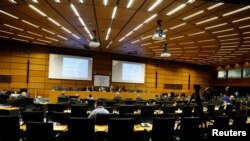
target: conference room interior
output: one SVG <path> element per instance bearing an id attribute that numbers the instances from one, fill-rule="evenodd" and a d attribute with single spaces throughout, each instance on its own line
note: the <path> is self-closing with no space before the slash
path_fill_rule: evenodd
<path id="1" fill-rule="evenodd" d="M 249 21 L 250 3 L 243 0 L 3 0 L 0 4 L 0 126 L 0 141 L 81 141 L 85 140 L 90 141 L 184 141 L 194 140 L 205 141 L 217 139 L 212 133 L 212 129 L 217 129 L 222 131 L 245 131 L 249 135 L 250 119 L 250 52 Z M 95 109 L 97 102 L 101 102 L 110 114 L 98 114 L 96 118 L 88 118 L 89 114 Z M 230 136 L 246 136 L 238 132 Z M 248 138 L 242 137 L 242 141 Z"/>

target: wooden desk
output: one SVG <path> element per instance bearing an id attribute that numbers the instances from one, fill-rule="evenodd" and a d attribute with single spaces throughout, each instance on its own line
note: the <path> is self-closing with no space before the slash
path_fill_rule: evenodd
<path id="1" fill-rule="evenodd" d="M 75 96 L 73 95 L 78 94 L 80 98 L 86 98 L 91 94 L 93 98 L 98 99 L 96 98 L 100 98 L 113 99 L 115 95 L 115 92 L 103 92 L 95 91 L 91 92 L 83 91 L 64 91 L 64 94 L 67 96 Z M 57 101 L 58 96 L 60 96 L 62 91 L 50 91 L 49 93 L 49 97 L 50 103 L 56 103 Z M 120 96 L 124 99 L 126 98 L 130 98 L 135 99 L 137 97 L 137 93 L 127 92 L 120 92 Z M 155 98 L 155 94 L 158 94 L 156 93 L 140 93 L 141 97 L 146 100 L 149 99 L 153 99 Z"/>
<path id="2" fill-rule="evenodd" d="M 19 115 L 19 110 L 20 108 L 19 107 L 5 106 L 0 106 L 0 111 L 3 111 L 6 115 L 17 116 Z"/>
<path id="3" fill-rule="evenodd" d="M 19 107 L 5 106 L 0 106 L 0 110 L 7 110 L 8 111 L 19 110 Z"/>

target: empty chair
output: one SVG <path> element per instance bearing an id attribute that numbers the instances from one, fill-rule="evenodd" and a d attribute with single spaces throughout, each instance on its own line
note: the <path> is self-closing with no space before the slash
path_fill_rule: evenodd
<path id="1" fill-rule="evenodd" d="M 175 122 L 175 118 L 157 118 L 153 119 L 152 138 L 152 141 L 164 141 L 173 140 L 174 138 L 174 132 Z"/>
<path id="2" fill-rule="evenodd" d="M 20 133 L 19 121 L 19 117 L 17 116 L 0 116 L 0 141 L 19 141 Z"/>
<path id="3" fill-rule="evenodd" d="M 87 117 L 87 113 L 88 107 L 87 105 L 73 104 L 75 105 L 71 105 L 71 116 L 74 117 Z"/>
<path id="4" fill-rule="evenodd" d="M 53 123 L 34 122 L 27 122 L 26 125 L 27 129 L 26 131 L 27 137 L 27 141 L 52 141 L 54 137 L 53 132 Z"/>
<path id="5" fill-rule="evenodd" d="M 141 120 L 144 122 L 152 122 L 153 118 L 154 118 L 154 114 L 155 106 L 151 105 L 153 106 L 148 106 L 145 105 L 141 106 Z"/>
<path id="6" fill-rule="evenodd" d="M 108 125 L 109 119 L 109 118 L 113 118 L 116 116 L 113 114 L 97 114 L 95 120 L 95 124 L 98 125 Z"/>
<path id="7" fill-rule="evenodd" d="M 128 113 L 134 113 L 134 109 L 135 109 L 134 105 L 120 105 L 119 108 L 119 114 Z"/>
<path id="8" fill-rule="evenodd" d="M 246 127 L 247 115 L 236 115 L 232 117 L 233 121 L 232 128 L 240 131 L 246 130 Z"/>
<path id="9" fill-rule="evenodd" d="M 120 115 L 117 117 L 122 118 L 133 118 L 134 120 L 134 124 L 137 125 L 135 124 L 140 124 L 141 122 L 141 115 L 139 114 L 129 113 L 125 113 Z"/>
<path id="10" fill-rule="evenodd" d="M 47 119 L 50 119 L 51 113 L 55 111 L 58 112 L 63 112 L 65 107 L 63 104 L 48 104 L 48 111 L 46 117 L 47 115 Z"/>
<path id="11" fill-rule="evenodd" d="M 163 106 L 162 109 L 163 113 L 175 113 L 176 107 L 174 106 Z"/>
<path id="12" fill-rule="evenodd" d="M 135 104 L 135 100 L 128 99 L 124 99 L 126 100 L 124 101 L 126 105 L 131 105 Z"/>
<path id="13" fill-rule="evenodd" d="M 133 133 L 134 127 L 134 122 L 133 118 L 110 118 L 108 126 L 108 141 L 133 141 L 134 139 L 134 131 Z"/>
<path id="14" fill-rule="evenodd" d="M 114 107 L 114 106 L 117 102 L 118 101 L 112 100 L 106 100 L 105 103 L 107 107 Z"/>
<path id="15" fill-rule="evenodd" d="M 88 118 L 73 117 L 69 117 L 68 122 L 68 140 L 71 141 L 94 141 L 95 139 L 95 128 L 94 119 Z"/>
<path id="16" fill-rule="evenodd" d="M 52 112 L 51 115 L 51 119 L 53 122 L 57 122 L 63 124 L 67 124 L 68 120 L 68 117 L 71 115 L 69 113 L 59 112 Z"/>
<path id="17" fill-rule="evenodd" d="M 179 134 L 181 141 L 187 141 L 196 140 L 200 141 L 201 139 L 200 133 L 200 129 L 199 126 L 201 122 L 199 117 L 183 117 L 181 120 L 179 132 Z"/>
<path id="18" fill-rule="evenodd" d="M 22 121 L 25 122 L 33 121 L 34 122 L 43 122 L 44 120 L 44 115 L 42 111 L 24 111 L 21 113 L 22 119 Z"/>
<path id="19" fill-rule="evenodd" d="M 34 98 L 25 98 L 24 103 L 25 108 L 26 112 L 28 110 L 33 110 L 34 108 Z"/>

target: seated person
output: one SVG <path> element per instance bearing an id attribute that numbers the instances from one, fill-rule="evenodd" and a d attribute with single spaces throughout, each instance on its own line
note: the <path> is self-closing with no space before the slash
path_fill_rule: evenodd
<path id="1" fill-rule="evenodd" d="M 103 106 L 103 102 L 101 101 L 97 101 L 96 104 L 95 108 L 96 107 L 93 111 L 92 111 L 88 117 L 89 118 L 96 118 L 96 115 L 99 114 L 109 114 L 109 111 L 104 108 Z"/>
<path id="2" fill-rule="evenodd" d="M 57 97 L 63 98 L 67 98 L 67 97 L 64 93 L 63 91 L 61 94 L 62 95 L 60 95 Z"/>
<path id="3" fill-rule="evenodd" d="M 72 103 L 80 103 L 81 102 L 79 98 L 79 95 L 78 94 L 74 94 L 76 95 L 72 97 L 68 100 Z"/>
<path id="4" fill-rule="evenodd" d="M 94 99 L 90 93 L 89 96 L 88 95 L 87 99 L 90 100 Z"/>
<path id="5" fill-rule="evenodd" d="M 161 99 L 157 93 L 155 96 L 155 101 L 161 101 Z"/>
<path id="6" fill-rule="evenodd" d="M 122 99 L 120 95 L 119 96 L 119 92 L 116 92 L 115 95 L 114 100 L 121 100 Z"/>

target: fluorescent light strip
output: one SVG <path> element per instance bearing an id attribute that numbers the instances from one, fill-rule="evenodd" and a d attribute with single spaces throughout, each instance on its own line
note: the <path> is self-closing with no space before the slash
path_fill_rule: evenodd
<path id="1" fill-rule="evenodd" d="M 139 42 L 141 40 L 137 39 L 139 40 L 132 41 L 131 44 L 133 44 Z"/>
<path id="2" fill-rule="evenodd" d="M 8 39 L 10 37 L 0 35 L 0 38 L 4 38 Z"/>
<path id="3" fill-rule="evenodd" d="M 250 25 L 246 25 L 244 26 L 240 26 L 239 29 L 248 28 L 250 27 Z"/>
<path id="4" fill-rule="evenodd" d="M 52 40 L 58 42 L 60 40 L 57 39 L 45 36 L 46 39 Z"/>
<path id="5" fill-rule="evenodd" d="M 218 49 L 221 51 L 225 51 L 236 50 L 234 49 L 227 49 L 222 48 Z"/>
<path id="6" fill-rule="evenodd" d="M 0 30 L 0 32 L 13 35 L 14 33 L 2 30 Z"/>
<path id="7" fill-rule="evenodd" d="M 141 40 L 144 40 L 152 37 L 152 35 L 147 35 L 149 36 L 142 37 Z"/>
<path id="8" fill-rule="evenodd" d="M 72 37 L 73 35 L 76 39 L 81 40 L 79 39 L 81 38 L 76 35 L 72 33 Z"/>
<path id="9" fill-rule="evenodd" d="M 205 46 L 201 46 L 201 48 L 214 48 L 218 46 L 216 45 L 209 45 Z"/>
<path id="10" fill-rule="evenodd" d="M 129 0 L 128 5 L 127 3 L 127 8 L 130 8 L 132 5 L 134 1 L 135 0 Z"/>
<path id="11" fill-rule="evenodd" d="M 33 6 L 34 5 L 29 4 L 28 6 L 33 10 L 39 14 L 44 17 L 47 17 L 47 15 L 40 10 Z"/>
<path id="12" fill-rule="evenodd" d="M 55 0 L 56 3 L 60 3 L 60 0 Z"/>
<path id="13" fill-rule="evenodd" d="M 183 45 L 195 43 L 196 42 L 190 41 L 192 42 L 187 42 L 180 43 L 178 44 Z"/>
<path id="14" fill-rule="evenodd" d="M 150 46 L 152 47 L 147 47 L 150 49 L 159 48 L 161 46 Z"/>
<path id="15" fill-rule="evenodd" d="M 187 4 L 181 4 L 181 5 L 172 10 L 165 15 L 169 16 L 184 8 L 186 5 Z"/>
<path id="16" fill-rule="evenodd" d="M 240 48 L 237 50 L 250 50 L 250 48 Z"/>
<path id="17" fill-rule="evenodd" d="M 69 39 L 60 35 L 58 35 L 56 36 L 64 40 L 68 40 Z"/>
<path id="18" fill-rule="evenodd" d="M 78 12 L 73 4 L 70 4 L 70 6 L 74 13 L 77 17 L 81 17 L 80 16 Z"/>
<path id="19" fill-rule="evenodd" d="M 217 38 L 221 38 L 233 36 L 239 35 L 237 33 L 235 34 L 231 34 L 225 35 L 217 36 Z"/>
<path id="20" fill-rule="evenodd" d="M 89 32 L 88 34 L 91 39 L 93 38 L 93 37 Z"/>
<path id="21" fill-rule="evenodd" d="M 27 24 L 36 28 L 38 28 L 40 27 L 36 25 L 25 20 L 20 20 L 23 22 Z"/>
<path id="22" fill-rule="evenodd" d="M 164 0 L 157 0 L 155 3 L 150 6 L 150 9 L 149 7 L 147 11 L 151 12 L 152 11 Z"/>
<path id="23" fill-rule="evenodd" d="M 230 28 L 230 29 L 221 30 L 212 32 L 212 34 L 215 34 L 225 32 L 234 30 L 234 28 Z"/>
<path id="24" fill-rule="evenodd" d="M 196 50 L 194 51 L 184 51 L 187 53 L 193 53 L 200 52 Z"/>
<path id="25" fill-rule="evenodd" d="M 221 3 L 218 3 L 214 5 L 207 8 L 207 10 L 211 10 L 224 4 L 225 3 L 219 2 Z"/>
<path id="26" fill-rule="evenodd" d="M 0 13 L 2 13 L 6 15 L 15 19 L 20 19 L 18 17 L 11 14 L 2 10 L 0 10 Z"/>
<path id="27" fill-rule="evenodd" d="M 164 39 L 165 40 L 156 41 L 153 43 L 159 43 L 167 41 Z"/>
<path id="28" fill-rule="evenodd" d="M 79 22 L 80 22 L 83 27 L 86 27 L 86 25 L 82 19 L 81 17 L 78 17 Z"/>
<path id="29" fill-rule="evenodd" d="M 108 2 L 108 0 L 103 0 L 104 7 L 105 6 L 107 6 Z"/>
<path id="30" fill-rule="evenodd" d="M 189 34 L 186 36 L 191 36 L 203 34 L 206 32 L 204 31 L 200 31 L 202 32 L 191 33 L 193 34 Z"/>
<path id="31" fill-rule="evenodd" d="M 43 45 L 47 45 L 47 44 L 39 42 L 33 41 L 31 42 L 33 43 Z"/>
<path id="32" fill-rule="evenodd" d="M 204 13 L 204 10 L 200 10 L 202 11 L 199 11 L 195 13 L 190 15 L 183 18 L 182 19 L 182 20 L 186 20 L 196 16 L 200 14 Z"/>
<path id="33" fill-rule="evenodd" d="M 51 43 L 53 42 L 41 39 L 37 39 L 37 41 L 45 42 L 47 43 Z"/>
<path id="34" fill-rule="evenodd" d="M 250 51 L 233 51 L 236 53 L 248 53 Z"/>
<path id="35" fill-rule="evenodd" d="M 182 24 L 177 25 L 170 28 L 168 29 L 172 30 L 180 27 L 186 25 L 186 23 L 182 23 Z"/>
<path id="36" fill-rule="evenodd" d="M 79 0 L 79 3 L 83 4 L 85 2 L 83 0 Z"/>
<path id="37" fill-rule="evenodd" d="M 112 13 L 111 19 L 113 20 L 115 18 L 117 10 L 117 6 L 115 6 Z"/>
<path id="38" fill-rule="evenodd" d="M 62 27 L 60 28 L 62 29 L 68 33 L 71 34 L 69 33 L 73 33 L 67 29 L 68 28 Z"/>
<path id="39" fill-rule="evenodd" d="M 250 43 L 250 41 L 245 41 L 242 43 Z"/>
<path id="40" fill-rule="evenodd" d="M 42 30 L 53 35 L 55 34 L 55 33 L 49 30 L 42 28 Z"/>
<path id="41" fill-rule="evenodd" d="M 142 46 L 146 46 L 152 44 L 151 41 L 150 43 L 146 43 L 139 45 Z"/>
<path id="42" fill-rule="evenodd" d="M 19 34 L 17 34 L 17 36 L 29 39 L 35 39 L 32 37 Z"/>
<path id="43" fill-rule="evenodd" d="M 218 19 L 218 17 L 214 17 L 207 19 L 196 23 L 194 24 L 198 25 L 208 22 Z"/>
<path id="44" fill-rule="evenodd" d="M 153 49 L 152 51 L 156 52 L 157 51 L 163 51 L 165 49 Z"/>
<path id="45" fill-rule="evenodd" d="M 221 43 L 221 45 L 234 44 L 239 44 L 241 42 L 231 42 L 227 43 Z"/>
<path id="46" fill-rule="evenodd" d="M 133 32 L 134 31 L 131 31 L 124 36 L 126 37 L 130 36 Z"/>
<path id="47" fill-rule="evenodd" d="M 198 41 L 199 43 L 206 42 L 214 41 L 216 39 L 206 39 L 208 40 L 204 40 Z"/>
<path id="48" fill-rule="evenodd" d="M 182 47 L 185 49 L 195 49 L 199 47 L 197 47 Z"/>
<path id="49" fill-rule="evenodd" d="M 135 31 L 139 29 L 144 25 L 142 24 L 139 25 L 135 28 L 132 30 Z"/>
<path id="50" fill-rule="evenodd" d="M 179 36 L 175 37 L 169 38 L 169 40 L 173 40 L 183 38 L 185 36 Z"/>
<path id="51" fill-rule="evenodd" d="M 47 19 L 51 22 L 57 26 L 61 26 L 58 22 L 53 19 L 49 17 Z"/>
<path id="52" fill-rule="evenodd" d="M 14 40 L 25 42 L 29 42 L 30 41 L 22 39 L 16 38 L 11 38 Z"/>
<path id="53" fill-rule="evenodd" d="M 219 40 L 220 42 L 229 41 L 239 40 L 239 38 L 233 38 L 229 39 Z"/>
<path id="54" fill-rule="evenodd" d="M 232 54 L 230 55 L 237 56 L 244 55 L 242 54 Z"/>
<path id="55" fill-rule="evenodd" d="M 42 37 L 42 35 L 29 31 L 27 31 L 27 33 L 40 37 Z"/>
<path id="56" fill-rule="evenodd" d="M 246 18 L 242 18 L 237 20 L 232 21 L 232 23 L 235 23 L 243 21 L 248 20 L 250 19 L 250 17 L 244 17 Z"/>
<path id="57" fill-rule="evenodd" d="M 173 51 L 174 50 L 179 50 L 183 48 L 169 48 L 169 50 Z"/>
<path id="58" fill-rule="evenodd" d="M 246 6 L 242 8 L 229 12 L 222 15 L 223 17 L 231 15 L 242 11 L 246 10 L 250 8 L 249 4 L 248 6 Z"/>
<path id="59" fill-rule="evenodd" d="M 108 40 L 111 30 L 111 28 L 109 27 L 107 32 L 105 40 Z"/>
<path id="60" fill-rule="evenodd" d="M 243 32 L 243 34 L 250 34 L 249 30 L 248 32 Z"/>
<path id="61" fill-rule="evenodd" d="M 14 4 L 16 4 L 18 3 L 14 0 L 10 0 L 8 1 Z"/>
<path id="62" fill-rule="evenodd" d="M 20 31 L 25 31 L 22 29 L 8 24 L 4 24 L 4 26 L 6 26 Z"/>
<path id="63" fill-rule="evenodd" d="M 219 24 L 212 26 L 206 27 L 205 30 L 214 28 L 226 25 L 229 23 L 221 23 L 223 24 Z"/>
<path id="64" fill-rule="evenodd" d="M 33 3 L 39 3 L 38 0 L 32 0 Z"/>
<path id="65" fill-rule="evenodd" d="M 156 14 L 153 15 L 144 21 L 143 23 L 146 24 L 152 20 L 158 15 Z"/>
<path id="66" fill-rule="evenodd" d="M 235 48 L 239 46 L 237 46 L 219 46 L 222 48 Z"/>
<path id="67" fill-rule="evenodd" d="M 110 46 L 113 42 L 112 40 L 107 46 L 106 48 L 109 48 Z"/>

